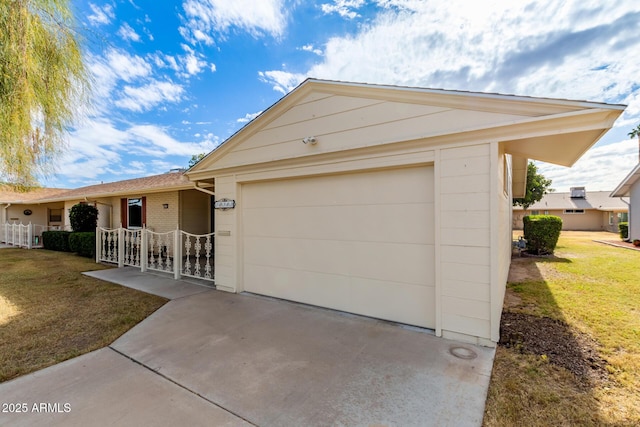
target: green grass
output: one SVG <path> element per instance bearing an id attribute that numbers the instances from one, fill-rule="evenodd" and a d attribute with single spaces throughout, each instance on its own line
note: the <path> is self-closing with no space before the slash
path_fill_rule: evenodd
<path id="1" fill-rule="evenodd" d="M 107 268 L 88 259 L 71 254 L 44 250 L 0 249 L 0 382 L 8 380 L 108 345 L 165 303 L 166 299 L 82 275 L 80 272 Z"/>
<path id="2" fill-rule="evenodd" d="M 598 343 L 598 353 L 608 362 L 609 380 L 586 387 L 564 369 L 540 361 L 538 357 L 520 354 L 509 348 L 498 348 L 491 383 L 484 424 L 488 426 L 499 425 L 640 425 L 640 252 L 593 242 L 594 234 L 563 232 L 556 249 L 556 259 L 528 258 L 524 262 L 533 274 L 530 279 L 508 285 L 509 291 L 518 295 L 523 302 L 510 310 L 565 320 L 573 329 L 587 334 Z M 611 233 L 600 233 L 599 239 L 616 239 Z M 548 402 L 542 397 L 551 397 Z"/>

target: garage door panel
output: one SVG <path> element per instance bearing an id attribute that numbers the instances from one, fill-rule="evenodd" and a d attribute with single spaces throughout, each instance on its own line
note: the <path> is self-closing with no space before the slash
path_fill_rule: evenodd
<path id="1" fill-rule="evenodd" d="M 243 184 L 240 207 L 242 211 L 243 283 L 247 291 L 425 327 L 435 327 L 434 271 L 435 255 L 433 167 L 415 167 L 410 168 Z"/>
<path id="2" fill-rule="evenodd" d="M 434 257 L 434 247 L 430 245 L 410 245 L 390 243 L 380 243 L 373 245 L 361 242 L 345 242 L 326 240 L 313 241 L 301 239 L 247 237 L 244 261 L 245 265 L 279 266 L 287 269 L 325 273 L 406 283 L 433 287 L 433 280 L 425 281 L 425 277 L 432 280 L 433 276 L 430 263 L 424 261 Z M 404 265 L 403 269 L 398 269 L 397 265 Z"/>
<path id="3" fill-rule="evenodd" d="M 423 286 L 369 279 L 285 269 L 277 267 L 252 265 L 247 267 L 244 279 L 256 285 L 247 291 L 256 293 L 348 312 L 430 328 L 435 324 L 435 316 L 433 310 L 425 310 L 424 306 L 434 299 L 434 287 Z"/>
<path id="4" fill-rule="evenodd" d="M 345 175 L 335 175 L 323 176 L 321 180 L 316 177 L 254 183 L 245 186 L 243 199 L 246 208 L 292 206 L 303 206 L 352 205 L 378 203 L 384 204 L 423 203 L 434 203 L 433 192 L 414 192 L 415 188 L 404 188 L 397 185 L 398 181 L 411 182 L 420 182 L 433 189 L 433 174 L 431 168 L 407 168 L 386 171 L 382 174 L 378 172 L 363 172 Z M 270 192 L 275 183 L 282 191 L 277 193 Z M 349 186 L 344 186 L 345 177 L 349 182 Z M 295 193 L 294 199 L 290 196 Z M 328 193 L 327 188 L 332 189 Z"/>
<path id="5" fill-rule="evenodd" d="M 325 240 L 433 244 L 434 240 L 433 228 L 414 226 L 422 222 L 433 223 L 433 205 L 425 203 L 419 204 L 351 206 L 291 207 L 244 209 L 245 236 L 280 237 Z"/>

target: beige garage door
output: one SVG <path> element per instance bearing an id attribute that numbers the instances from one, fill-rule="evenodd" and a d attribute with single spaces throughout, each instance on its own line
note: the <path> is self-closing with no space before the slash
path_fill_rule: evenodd
<path id="1" fill-rule="evenodd" d="M 244 286 L 246 291 L 429 328 L 435 328 L 434 287 L 434 236 L 433 167 L 415 167 L 380 171 L 244 184 L 242 191 L 242 205 L 244 269 Z"/>

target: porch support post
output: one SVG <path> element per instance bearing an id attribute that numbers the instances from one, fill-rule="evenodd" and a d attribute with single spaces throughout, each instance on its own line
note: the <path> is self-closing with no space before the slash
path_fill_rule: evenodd
<path id="1" fill-rule="evenodd" d="M 99 263 L 100 258 L 101 242 L 102 242 L 101 235 L 101 231 L 99 226 L 96 226 L 95 239 L 95 259 L 96 263 Z"/>
<path id="2" fill-rule="evenodd" d="M 182 256 L 181 255 L 181 232 L 178 225 L 176 228 L 174 235 L 174 261 L 173 265 L 174 271 L 174 279 L 178 281 L 181 277 Z"/>
<path id="3" fill-rule="evenodd" d="M 117 238 L 118 254 L 118 267 L 120 268 L 124 267 L 124 249 L 125 251 L 124 242 L 124 228 L 120 227 L 118 230 Z"/>
<path id="4" fill-rule="evenodd" d="M 143 224 L 142 232 L 141 237 L 140 260 L 140 268 L 143 273 L 147 271 L 148 259 L 148 239 L 147 234 L 146 224 Z"/>
<path id="5" fill-rule="evenodd" d="M 29 222 L 27 230 L 27 247 L 28 249 L 32 249 L 33 228 L 33 226 L 31 222 Z"/>

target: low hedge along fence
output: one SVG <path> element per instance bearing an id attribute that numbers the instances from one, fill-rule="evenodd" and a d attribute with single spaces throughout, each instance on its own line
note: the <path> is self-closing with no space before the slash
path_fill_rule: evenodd
<path id="1" fill-rule="evenodd" d="M 524 226 L 524 237 L 527 242 L 527 252 L 532 254 L 539 255 L 553 254 L 559 238 L 562 227 L 562 219 L 556 216 L 548 215 L 530 215 L 523 218 Z"/>
<path id="2" fill-rule="evenodd" d="M 47 231 L 42 233 L 43 247 L 50 250 L 66 252 L 74 252 L 81 256 L 91 258 L 95 258 L 95 232 L 79 232 L 57 231 Z"/>

